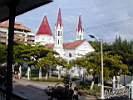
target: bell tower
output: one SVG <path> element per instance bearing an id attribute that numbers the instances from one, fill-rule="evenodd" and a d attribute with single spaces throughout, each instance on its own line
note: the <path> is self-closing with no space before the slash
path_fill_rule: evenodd
<path id="1" fill-rule="evenodd" d="M 55 41 L 54 50 L 58 52 L 60 55 L 64 54 L 63 43 L 63 27 L 64 29 L 61 15 L 61 9 L 59 8 L 58 16 L 57 21 L 55 25 L 55 36 L 54 34 Z"/>
<path id="2" fill-rule="evenodd" d="M 76 40 L 83 40 L 84 38 L 84 30 L 82 25 L 81 16 L 79 16 L 78 25 L 76 29 Z"/>

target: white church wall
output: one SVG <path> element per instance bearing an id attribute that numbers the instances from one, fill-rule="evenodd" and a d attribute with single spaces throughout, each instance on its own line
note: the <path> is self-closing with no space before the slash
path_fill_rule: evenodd
<path id="1" fill-rule="evenodd" d="M 63 27 L 59 27 L 61 26 L 59 24 L 58 27 L 55 27 L 55 34 L 54 35 L 55 43 L 54 47 L 55 46 L 54 48 L 63 48 L 63 44 L 62 46 L 63 42 Z"/>
<path id="2" fill-rule="evenodd" d="M 73 59 L 75 59 L 75 49 L 65 49 L 65 59 L 69 60 L 69 61 Z"/>
<path id="3" fill-rule="evenodd" d="M 36 36 L 35 37 L 35 43 L 39 43 L 39 44 L 43 45 L 51 43 L 54 43 L 54 40 L 52 36 L 44 35 L 38 35 Z"/>
<path id="4" fill-rule="evenodd" d="M 59 52 L 60 57 L 65 58 L 65 54 L 64 49 L 60 48 L 55 47 L 57 48 L 55 48 L 54 46 L 53 50 L 57 52 L 58 54 Z"/>
<path id="5" fill-rule="evenodd" d="M 90 53 L 95 51 L 91 45 L 86 41 L 84 41 L 81 45 L 77 47 L 75 51 L 76 55 L 76 57 L 81 57 L 83 55 L 87 55 L 85 54 Z"/>
<path id="6" fill-rule="evenodd" d="M 83 40 L 84 38 L 84 32 L 80 30 L 79 33 L 77 30 L 76 35 L 76 40 Z"/>

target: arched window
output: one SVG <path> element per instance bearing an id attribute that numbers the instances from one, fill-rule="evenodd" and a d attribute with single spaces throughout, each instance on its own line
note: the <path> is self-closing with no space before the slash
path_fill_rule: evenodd
<path id="1" fill-rule="evenodd" d="M 72 57 L 72 55 L 73 54 L 69 53 L 69 57 Z"/>
<path id="2" fill-rule="evenodd" d="M 81 41 L 82 37 L 80 34 L 80 39 Z"/>
<path id="3" fill-rule="evenodd" d="M 59 41 L 58 39 L 58 43 L 59 45 Z"/>
<path id="4" fill-rule="evenodd" d="M 60 36 L 60 31 L 58 31 L 58 36 Z"/>

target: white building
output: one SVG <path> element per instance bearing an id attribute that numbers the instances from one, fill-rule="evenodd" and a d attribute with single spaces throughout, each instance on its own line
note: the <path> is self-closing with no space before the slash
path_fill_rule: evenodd
<path id="1" fill-rule="evenodd" d="M 31 29 L 27 27 L 20 23 L 15 23 L 14 28 L 14 42 L 18 43 L 33 44 L 34 44 L 35 36 L 34 32 L 33 34 L 31 30 Z M 8 35 L 9 21 L 5 21 L 1 23 L 0 24 L 0 43 L 2 44 L 6 44 L 7 46 L 8 42 Z"/>
<path id="2" fill-rule="evenodd" d="M 61 10 L 59 9 L 57 21 L 55 25 L 55 32 L 52 34 L 50 27 L 48 23 L 47 17 L 45 16 L 36 35 L 35 40 L 35 42 L 45 46 L 54 50 L 60 54 L 60 57 L 62 57 L 68 60 L 69 61 L 78 57 L 80 57 L 89 53 L 94 52 L 94 48 L 90 45 L 88 41 L 84 39 L 84 30 L 82 25 L 81 16 L 79 16 L 78 27 L 77 25 L 76 32 L 76 40 L 72 42 L 65 43 L 64 40 L 64 28 L 62 19 L 61 14 Z"/>

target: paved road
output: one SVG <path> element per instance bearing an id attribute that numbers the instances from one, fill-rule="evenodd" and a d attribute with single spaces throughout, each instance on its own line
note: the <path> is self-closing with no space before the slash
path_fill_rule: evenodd
<path id="1" fill-rule="evenodd" d="M 18 94 L 19 95 L 23 96 L 29 99 L 30 100 L 48 100 L 48 97 L 44 91 L 44 89 L 48 86 L 53 86 L 58 83 L 54 83 L 42 82 L 38 82 L 30 81 L 23 79 L 19 79 L 21 80 L 15 80 L 14 87 L 14 92 Z M 80 99 L 81 100 L 95 100 L 97 99 L 93 96 L 91 96 L 85 97 L 85 96 L 81 96 Z"/>

